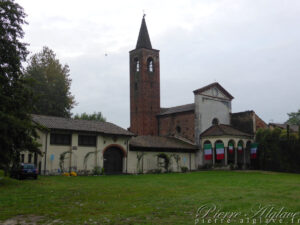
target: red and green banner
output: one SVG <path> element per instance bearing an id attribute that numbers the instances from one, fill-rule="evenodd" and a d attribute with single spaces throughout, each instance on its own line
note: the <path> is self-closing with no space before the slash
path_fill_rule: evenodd
<path id="1" fill-rule="evenodd" d="M 256 159 L 257 157 L 257 143 L 251 143 L 250 147 L 251 151 L 251 159 Z"/>
<path id="2" fill-rule="evenodd" d="M 229 154 L 233 154 L 234 152 L 234 147 L 232 143 L 230 143 L 228 147 L 228 150 Z"/>
<path id="3" fill-rule="evenodd" d="M 218 143 L 220 144 L 216 144 L 216 158 L 217 160 L 221 160 L 224 159 L 224 144 L 222 143 Z"/>
<path id="4" fill-rule="evenodd" d="M 204 144 L 204 156 L 205 160 L 212 160 L 212 145 L 210 144 Z"/>
<path id="5" fill-rule="evenodd" d="M 238 152 L 241 153 L 243 152 L 243 149 L 242 144 L 239 143 L 238 146 Z"/>

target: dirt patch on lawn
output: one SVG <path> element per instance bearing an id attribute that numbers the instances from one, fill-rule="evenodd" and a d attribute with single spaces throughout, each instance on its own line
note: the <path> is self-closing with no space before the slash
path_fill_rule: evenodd
<path id="1" fill-rule="evenodd" d="M 44 218 L 43 216 L 29 215 L 18 215 L 18 216 L 11 218 L 3 222 L 0 222 L 1 225 L 38 225 L 40 221 L 44 220 Z"/>

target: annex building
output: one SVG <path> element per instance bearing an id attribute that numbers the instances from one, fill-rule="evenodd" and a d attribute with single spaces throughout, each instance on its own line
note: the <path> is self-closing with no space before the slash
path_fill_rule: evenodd
<path id="1" fill-rule="evenodd" d="M 159 50 L 152 48 L 151 43 L 144 16 L 143 17 L 137 41 L 136 48 L 129 52 L 130 70 L 130 128 L 126 130 L 112 123 L 80 120 L 38 115 L 33 115 L 33 121 L 45 127 L 39 131 L 42 156 L 33 156 L 27 153 L 21 156 L 21 161 L 36 163 L 42 174 L 58 174 L 64 171 L 91 172 L 96 168 L 103 168 L 105 173 L 145 173 L 159 170 L 180 171 L 184 168 L 188 170 L 216 167 L 223 167 L 248 168 L 256 156 L 256 147 L 254 141 L 254 136 L 258 128 L 266 128 L 267 124 L 257 116 L 254 111 L 249 111 L 233 113 L 231 108 L 234 97 L 223 87 L 218 83 L 212 83 L 193 91 L 194 95 L 194 103 L 167 108 L 161 107 L 160 102 L 160 67 Z"/>

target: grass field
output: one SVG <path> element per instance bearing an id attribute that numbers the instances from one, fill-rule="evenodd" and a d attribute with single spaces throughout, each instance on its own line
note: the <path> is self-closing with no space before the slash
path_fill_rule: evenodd
<path id="1" fill-rule="evenodd" d="M 278 210 L 283 207 L 290 212 L 300 212 L 300 175 L 292 174 L 265 172 L 216 171 L 207 171 L 182 174 L 134 175 L 75 177 L 64 177 L 60 176 L 46 177 L 41 177 L 37 180 L 25 180 L 19 181 L 6 178 L 0 180 L 0 222 L 23 214 L 28 217 L 41 216 L 38 223 L 67 224 L 195 224 L 195 217 L 198 208 L 205 204 L 216 204 L 223 212 L 234 211 L 249 214 L 252 208 L 256 208 L 259 203 L 265 206 L 272 204 Z M 240 224 L 240 222 L 232 222 L 229 224 Z M 214 218 L 212 213 L 209 218 Z M 198 224 L 203 224 L 200 220 Z"/>

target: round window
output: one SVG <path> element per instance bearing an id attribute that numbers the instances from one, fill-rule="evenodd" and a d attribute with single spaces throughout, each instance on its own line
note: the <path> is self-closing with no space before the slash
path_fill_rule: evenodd
<path id="1" fill-rule="evenodd" d="M 219 124 L 219 120 L 216 118 L 215 117 L 212 121 L 212 125 L 218 125 Z"/>

